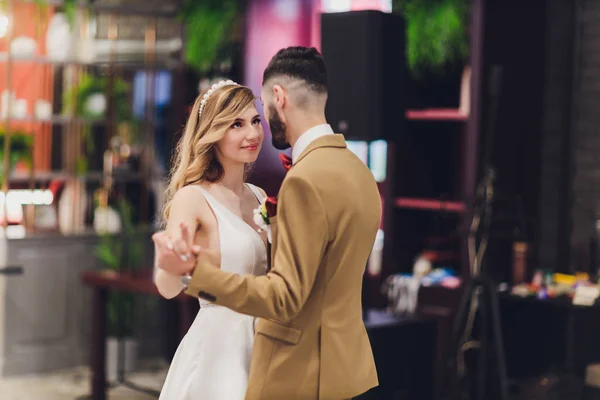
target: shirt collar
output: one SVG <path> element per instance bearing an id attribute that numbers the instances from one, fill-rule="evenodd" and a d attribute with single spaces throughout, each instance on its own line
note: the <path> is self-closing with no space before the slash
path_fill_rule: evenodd
<path id="1" fill-rule="evenodd" d="M 322 125 L 317 125 L 309 129 L 300 135 L 292 149 L 292 162 L 295 163 L 298 158 L 307 147 L 315 140 L 323 136 L 335 134 L 329 124 L 320 124 Z"/>

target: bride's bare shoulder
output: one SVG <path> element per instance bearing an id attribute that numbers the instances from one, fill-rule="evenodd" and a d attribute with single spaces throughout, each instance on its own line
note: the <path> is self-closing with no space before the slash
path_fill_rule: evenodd
<path id="1" fill-rule="evenodd" d="M 207 213 L 211 213 L 203 192 L 199 186 L 195 185 L 187 185 L 177 190 L 174 195 L 172 201 L 171 210 L 179 209 L 180 210 L 188 210 L 188 212 L 192 212 L 195 216 L 200 218 Z"/>

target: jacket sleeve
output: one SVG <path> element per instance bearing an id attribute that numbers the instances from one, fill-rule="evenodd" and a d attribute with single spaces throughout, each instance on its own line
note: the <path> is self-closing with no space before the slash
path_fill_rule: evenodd
<path id="1" fill-rule="evenodd" d="M 203 298 L 238 312 L 259 317 L 287 321 L 297 315 L 302 308 L 311 291 L 329 239 L 328 226 L 324 205 L 313 185 L 305 179 L 297 176 L 288 176 L 281 188 L 278 201 L 274 242 L 272 267 L 269 273 L 263 276 L 243 276 L 223 271 L 205 262 L 199 261 L 186 292 L 190 295 Z"/>

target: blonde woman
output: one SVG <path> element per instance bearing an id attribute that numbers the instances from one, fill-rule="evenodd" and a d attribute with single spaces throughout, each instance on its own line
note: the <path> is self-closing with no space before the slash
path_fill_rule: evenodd
<path id="1" fill-rule="evenodd" d="M 255 107 L 255 97 L 250 89 L 230 81 L 222 81 L 204 92 L 196 99 L 177 151 L 176 161 L 168 189 L 164 216 L 167 221 L 166 230 L 153 236 L 158 251 L 155 265 L 195 264 L 194 247 L 220 249 L 219 260 L 212 260 L 224 270 L 243 275 L 247 274 L 262 275 L 266 273 L 267 265 L 266 237 L 253 222 L 253 211 L 266 195 L 261 189 L 245 182 L 247 167 L 257 159 L 264 137 L 260 117 Z M 200 309 L 191 327 L 179 346 L 171 365 L 159 399 L 168 400 L 205 399 L 216 400 L 243 400 L 246 391 L 254 336 L 254 318 L 200 299 Z M 180 277 L 172 275 L 159 268 L 155 268 L 155 282 L 160 293 L 168 299 L 178 295 L 184 287 Z"/>

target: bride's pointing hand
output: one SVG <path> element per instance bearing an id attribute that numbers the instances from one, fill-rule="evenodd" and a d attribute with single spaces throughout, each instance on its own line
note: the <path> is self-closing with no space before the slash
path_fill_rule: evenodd
<path id="1" fill-rule="evenodd" d="M 193 237 L 190 233 L 188 228 L 183 222 L 180 226 L 180 237 L 176 239 L 172 239 L 165 231 L 156 232 L 151 239 L 155 242 L 156 252 L 156 261 L 157 267 L 173 275 L 184 275 L 189 273 L 194 269 L 200 247 L 193 244 Z"/>
<path id="2" fill-rule="evenodd" d="M 221 259 L 220 255 L 220 251 L 210 248 L 203 248 L 193 243 L 193 238 L 188 228 L 185 224 L 181 224 L 181 239 L 183 243 L 181 248 L 190 252 L 185 254 L 189 255 L 189 257 L 194 259 L 194 265 L 199 261 L 207 262 L 212 265 L 216 267 L 220 266 Z"/>

